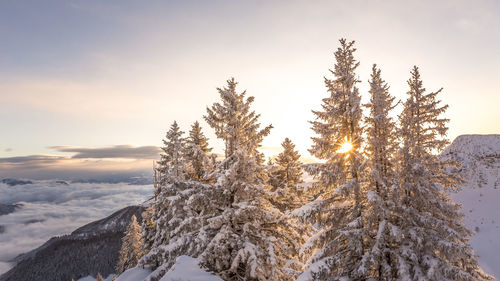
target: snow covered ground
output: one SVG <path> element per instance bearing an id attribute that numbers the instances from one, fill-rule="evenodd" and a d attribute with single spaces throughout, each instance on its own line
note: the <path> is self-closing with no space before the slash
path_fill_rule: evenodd
<path id="1" fill-rule="evenodd" d="M 458 203 L 462 204 L 462 209 L 465 216 L 464 220 L 467 226 L 476 233 L 472 238 L 470 242 L 475 251 L 479 256 L 479 261 L 484 270 L 498 278 L 500 278 L 500 186 L 500 135 L 466 135 L 458 137 L 443 153 L 443 156 L 451 156 L 456 159 L 463 162 L 461 174 L 466 181 L 457 193 L 452 193 L 452 198 Z"/>
<path id="2" fill-rule="evenodd" d="M 198 265 L 198 260 L 187 256 L 180 256 L 174 265 L 170 270 L 160 281 L 223 281 L 220 278 L 202 269 Z M 138 267 L 127 270 L 115 281 L 139 281 L 143 280 L 151 273 L 148 269 L 144 269 Z M 92 281 L 96 279 L 90 279 L 80 279 L 80 281 Z"/>
<path id="3" fill-rule="evenodd" d="M 0 224 L 6 231 L 0 234 L 0 275 L 7 271 L 13 265 L 8 262 L 18 255 L 36 248 L 52 237 L 69 233 L 79 227 L 97 219 L 101 219 L 124 207 L 142 203 L 153 194 L 153 185 L 103 184 L 73 183 L 68 184 L 54 181 L 36 181 L 32 184 L 10 186 L 0 182 L 0 203 L 7 204 L 21 203 L 22 207 L 7 215 L 0 216 Z"/>

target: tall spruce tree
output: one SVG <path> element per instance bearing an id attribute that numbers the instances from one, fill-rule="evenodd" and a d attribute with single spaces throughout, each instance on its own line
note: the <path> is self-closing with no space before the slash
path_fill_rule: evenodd
<path id="1" fill-rule="evenodd" d="M 212 160 L 209 154 L 213 149 L 209 148 L 208 140 L 205 136 L 201 130 L 201 126 L 197 120 L 192 126 L 190 131 L 189 136 L 186 141 L 186 151 L 185 155 L 187 166 L 187 174 L 188 178 L 197 181 L 206 183 L 210 182 L 209 175 L 213 169 Z"/>
<path id="2" fill-rule="evenodd" d="M 119 261 L 116 268 L 118 275 L 128 269 L 136 266 L 139 260 L 144 254 L 142 243 L 142 228 L 138 223 L 135 215 L 133 215 L 130 223 L 125 231 L 125 235 L 122 239 L 122 244 L 121 249 L 119 253 Z"/>
<path id="3" fill-rule="evenodd" d="M 299 184 L 303 182 L 302 177 L 303 171 L 302 164 L 299 160 L 300 154 L 295 150 L 295 146 L 289 138 L 287 138 L 281 143 L 283 150 L 275 159 L 275 166 L 270 173 L 271 196 L 273 204 L 279 208 L 282 212 L 291 211 L 305 204 L 307 199 L 303 189 Z"/>
<path id="4" fill-rule="evenodd" d="M 296 256 L 298 246 L 303 242 L 303 235 L 285 216 L 268 201 L 266 195 L 266 174 L 262 164 L 263 156 L 256 150 L 260 147 L 262 139 L 269 134 L 272 125 L 261 129 L 258 122 L 259 116 L 250 107 L 254 97 L 246 97 L 246 92 L 237 93 L 235 79 L 229 79 L 226 87 L 218 90 L 222 101 L 207 109 L 206 121 L 214 129 L 217 136 L 225 141 L 225 158 L 218 167 L 218 176 L 214 189 L 220 190 L 216 203 L 221 211 L 218 215 L 209 220 L 209 232 L 214 234 L 201 258 L 201 264 L 226 280 L 293 280 L 302 267 L 299 260 L 292 262 L 291 258 Z"/>
<path id="5" fill-rule="evenodd" d="M 355 71 L 359 64 L 354 57 L 354 41 L 349 42 L 341 38 L 340 46 L 335 53 L 336 64 L 331 72 L 335 79 L 325 78 L 325 83 L 330 96 L 323 98 L 322 111 L 313 111 L 317 119 L 311 122 L 313 131 L 319 136 L 313 137 L 313 147 L 309 150 L 311 154 L 325 162 L 311 167 L 308 171 L 316 177 L 313 191 L 319 195 L 316 200 L 296 210 L 293 214 L 306 219 L 318 225 L 320 229 L 305 246 L 305 251 L 311 251 L 315 248 L 319 249 L 313 256 L 308 272 L 302 275 L 302 279 L 327 280 L 340 280 L 346 278 L 357 280 L 365 279 L 361 261 L 364 251 L 363 247 L 364 235 L 362 216 L 362 207 L 364 203 L 364 194 L 361 189 L 363 176 L 362 157 L 359 151 L 362 144 L 362 136 L 363 130 L 361 124 L 362 113 L 360 103 L 360 97 L 357 85 L 358 81 Z"/>
<path id="6" fill-rule="evenodd" d="M 163 141 L 164 145 L 162 148 L 163 153 L 159 154 L 161 158 L 158 162 L 158 168 L 157 166 L 159 184 L 162 185 L 185 179 L 185 159 L 184 155 L 185 151 L 185 140 L 183 137 L 184 132 L 181 131 L 176 121 L 174 121 L 166 135 L 166 137 Z"/>
<path id="7" fill-rule="evenodd" d="M 397 267 L 396 248 L 401 238 L 398 225 L 399 221 L 399 216 L 393 212 L 399 204 L 394 190 L 396 182 L 395 170 L 396 154 L 398 147 L 395 121 L 390 116 L 391 110 L 395 107 L 394 98 L 389 92 L 389 87 L 382 78 L 380 69 L 373 65 L 369 84 L 370 102 L 365 105 L 370 112 L 365 120 L 366 125 L 367 141 L 365 152 L 369 169 L 369 184 L 367 188 L 367 200 L 363 215 L 363 223 L 366 230 L 365 243 L 365 251 L 362 261 L 361 269 L 365 271 L 365 276 L 369 276 L 377 280 L 392 280 Z"/>
<path id="8" fill-rule="evenodd" d="M 402 208 L 396 211 L 401 214 L 402 241 L 400 243 L 397 259 L 399 264 L 396 280 L 490 280 L 491 277 L 483 273 L 477 262 L 477 258 L 467 241 L 472 233 L 464 226 L 460 206 L 452 201 L 445 191 L 449 188 L 454 189 L 461 180 L 455 175 L 450 173 L 448 167 L 455 163 L 439 161 L 437 153 L 443 150 L 448 143 L 446 136 L 448 119 L 440 117 L 449 106 L 441 106 L 437 96 L 442 89 L 428 94 L 423 86 L 418 67 L 414 66 L 411 72 L 411 77 L 408 81 L 409 89 L 407 99 L 400 117 L 401 128 L 399 133 L 402 141 L 402 146 L 399 153 L 400 160 L 399 181 Z"/>

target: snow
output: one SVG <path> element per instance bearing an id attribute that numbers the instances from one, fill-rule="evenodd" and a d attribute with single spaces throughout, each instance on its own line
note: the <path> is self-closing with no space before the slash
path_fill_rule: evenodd
<path id="1" fill-rule="evenodd" d="M 200 268 L 198 264 L 200 260 L 187 256 L 181 256 L 177 258 L 176 262 L 173 266 L 163 277 L 160 281 L 223 281 L 220 278 Z M 141 281 L 146 279 L 152 272 L 148 269 L 144 269 L 139 266 L 130 269 L 126 271 L 115 280 L 118 281 Z M 93 281 L 96 279 L 82 279 L 78 281 Z"/>
<path id="2" fill-rule="evenodd" d="M 78 281 L 96 281 L 96 278 L 95 278 L 91 276 L 86 276 L 88 277 L 84 277 L 77 280 Z M 111 274 L 106 278 L 103 280 L 107 281 L 111 281 L 114 275 L 112 274 Z"/>
<path id="3" fill-rule="evenodd" d="M 151 272 L 149 269 L 144 269 L 140 267 L 134 267 L 122 273 L 116 280 L 117 281 L 139 281 L 143 280 L 148 277 Z"/>
<path id="4" fill-rule="evenodd" d="M 462 210 L 465 216 L 464 220 L 468 228 L 476 232 L 470 242 L 473 248 L 479 256 L 479 263 L 486 272 L 493 275 L 498 278 L 500 277 L 500 236 L 500 209 L 498 205 L 500 201 L 500 135 L 464 135 L 457 138 L 444 152 L 442 156 L 451 156 L 456 159 L 464 162 L 461 173 L 466 181 L 461 187 L 460 191 L 451 194 L 452 198 L 458 203 L 462 204 Z"/>
<path id="5" fill-rule="evenodd" d="M 176 263 L 166 274 L 160 281 L 223 281 L 220 278 L 200 268 L 198 264 L 199 260 L 188 256 L 181 256 L 177 259 Z"/>

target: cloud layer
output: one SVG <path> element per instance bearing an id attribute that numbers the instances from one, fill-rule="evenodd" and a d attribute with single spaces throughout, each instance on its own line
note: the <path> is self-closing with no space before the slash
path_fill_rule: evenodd
<path id="1" fill-rule="evenodd" d="M 99 159 L 104 158 L 117 158 L 140 159 L 157 159 L 160 152 L 160 148 L 153 146 L 146 146 L 134 147 L 130 145 L 115 145 L 115 146 L 92 148 L 83 147 L 65 146 L 56 146 L 50 147 L 60 152 L 68 152 L 77 153 L 71 157 L 73 158 L 95 158 Z"/>
<path id="2" fill-rule="evenodd" d="M 9 261 L 18 255 L 36 248 L 53 236 L 66 234 L 87 223 L 104 217 L 123 207 L 144 202 L 152 195 L 153 191 L 152 185 L 143 185 L 139 186 L 120 184 L 59 184 L 53 181 L 41 181 L 34 184 L 19 186 L 10 186 L 0 183 L 0 203 L 8 204 L 15 203 L 20 203 L 24 206 L 15 212 L 8 215 L 0 216 L 0 225 L 5 226 L 5 232 L 0 235 L 0 274 L 10 269 Z"/>

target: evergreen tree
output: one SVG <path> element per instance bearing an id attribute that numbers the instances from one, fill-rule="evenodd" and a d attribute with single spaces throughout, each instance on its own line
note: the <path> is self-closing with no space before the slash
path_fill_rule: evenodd
<path id="1" fill-rule="evenodd" d="M 259 116 L 250 107 L 254 97 L 245 97 L 246 93 L 237 94 L 235 79 L 229 79 L 227 87 L 218 90 L 222 99 L 221 103 L 215 103 L 211 108 L 207 108 L 208 113 L 205 118 L 209 125 L 214 128 L 217 136 L 225 141 L 225 159 L 218 167 L 218 176 L 214 190 L 220 190 L 218 198 L 213 198 L 221 212 L 209 220 L 208 233 L 214 234 L 201 257 L 201 264 L 220 276 L 225 280 L 292 280 L 301 266 L 299 261 L 292 262 L 289 257 L 296 256 L 298 246 L 303 242 L 303 235 L 285 216 L 268 201 L 265 195 L 266 189 L 266 175 L 263 165 L 263 157 L 258 151 L 263 137 L 269 134 L 271 126 L 260 129 Z"/>
<path id="2" fill-rule="evenodd" d="M 303 182 L 302 177 L 303 171 L 302 164 L 299 160 L 300 154 L 295 150 L 295 146 L 289 138 L 286 138 L 282 143 L 283 150 L 275 159 L 276 166 L 271 170 L 270 175 L 271 192 L 273 204 L 277 206 L 282 212 L 293 210 L 305 204 L 306 199 L 307 200 L 303 191 L 299 184 Z"/>
<path id="3" fill-rule="evenodd" d="M 159 280 L 174 265 L 177 258 L 182 255 L 186 255 L 196 257 L 205 249 L 207 242 L 206 237 L 210 235 L 205 233 L 205 227 L 208 218 L 212 217 L 216 210 L 210 209 L 214 200 L 210 199 L 218 197 L 210 193 L 214 190 L 208 185 L 193 181 L 178 181 L 163 186 L 154 204 L 155 212 L 153 218 L 155 230 L 151 250 L 141 259 L 140 265 L 152 267 L 154 270 L 147 280 L 150 281 Z"/>
<path id="4" fill-rule="evenodd" d="M 145 211 L 141 214 L 142 218 L 142 232 L 143 244 L 142 242 L 144 253 L 148 253 L 151 249 L 154 241 L 155 232 L 154 215 L 155 207 L 154 203 L 147 207 Z"/>
<path id="5" fill-rule="evenodd" d="M 163 140 L 164 146 L 161 148 L 163 152 L 160 156 L 162 158 L 158 162 L 158 169 L 157 167 L 159 184 L 162 185 L 185 179 L 185 160 L 184 156 L 185 148 L 185 140 L 182 136 L 184 133 L 179 127 L 176 121 L 174 121 L 166 135 L 166 138 Z"/>
<path id="6" fill-rule="evenodd" d="M 213 170 L 212 160 L 209 154 L 213 149 L 209 148 L 208 140 L 202 132 L 198 120 L 193 124 L 189 134 L 189 136 L 186 142 L 186 151 L 185 155 L 187 164 L 188 165 L 187 170 L 188 178 L 194 180 L 207 183 L 210 182 L 209 177 L 210 172 Z"/>
<path id="7" fill-rule="evenodd" d="M 362 209 L 365 199 L 362 191 L 363 181 L 362 157 L 359 152 L 362 142 L 362 136 L 360 96 L 356 85 L 359 81 L 356 77 L 355 71 L 359 64 L 354 57 L 354 41 L 348 42 L 344 39 L 340 39 L 340 46 L 335 53 L 336 63 L 331 73 L 335 76 L 333 80 L 325 78 L 325 83 L 330 96 L 323 99 L 322 111 L 312 111 L 316 116 L 316 120 L 311 122 L 313 131 L 319 136 L 313 137 L 313 145 L 310 150 L 311 154 L 325 162 L 310 167 L 309 172 L 318 180 L 314 184 L 312 191 L 318 193 L 316 200 L 296 210 L 293 214 L 318 225 L 320 229 L 304 247 L 305 252 L 319 249 L 311 259 L 312 264 L 304 277 L 308 276 L 315 280 L 339 280 L 343 279 L 364 280 L 367 273 L 361 268 L 361 261 L 364 251 L 363 246 L 365 234 L 363 230 Z"/>
<path id="8" fill-rule="evenodd" d="M 436 153 L 442 151 L 448 143 L 446 137 L 448 120 L 440 116 L 447 110 L 447 105 L 441 106 L 437 96 L 442 89 L 435 92 L 427 93 L 423 85 L 418 68 L 415 66 L 411 72 L 411 77 L 408 81 L 409 88 L 408 95 L 403 111 L 400 116 L 400 136 L 403 143 L 399 153 L 400 160 L 399 185 L 402 208 L 397 209 L 400 214 L 402 233 L 402 237 L 397 258 L 399 264 L 397 275 L 397 280 L 490 280 L 491 277 L 483 273 L 477 262 L 477 258 L 467 241 L 472 232 L 464 226 L 460 206 L 452 201 L 444 190 L 450 188 L 455 189 L 460 180 L 456 175 L 449 173 L 447 168 L 455 164 L 449 161 L 443 162 L 439 160 Z"/>
<path id="9" fill-rule="evenodd" d="M 104 280 L 100 273 L 97 273 L 96 280 L 99 281 L 104 281 Z"/>
<path id="10" fill-rule="evenodd" d="M 363 223 L 367 233 L 365 244 L 365 250 L 361 268 L 376 280 L 393 280 L 394 272 L 397 267 L 395 249 L 401 238 L 398 225 L 400 219 L 394 212 L 395 207 L 400 205 L 394 193 L 395 183 L 395 155 L 398 149 L 395 122 L 389 115 L 391 110 L 395 107 L 394 98 L 389 93 L 389 87 L 382 78 L 380 70 L 373 64 L 369 92 L 371 96 L 370 101 L 366 106 L 369 110 L 369 114 L 366 119 L 367 145 L 365 151 L 367 158 L 367 165 L 369 169 L 369 184 L 367 190 L 367 200 L 363 215 Z"/>
<path id="11" fill-rule="evenodd" d="M 136 266 L 139 260 L 143 256 L 142 235 L 141 237 L 142 229 L 138 223 L 135 215 L 133 215 L 130 223 L 125 232 L 125 235 L 122 239 L 122 246 L 119 254 L 120 258 L 116 268 L 117 273 L 121 274 L 123 272 L 128 269 Z"/>

